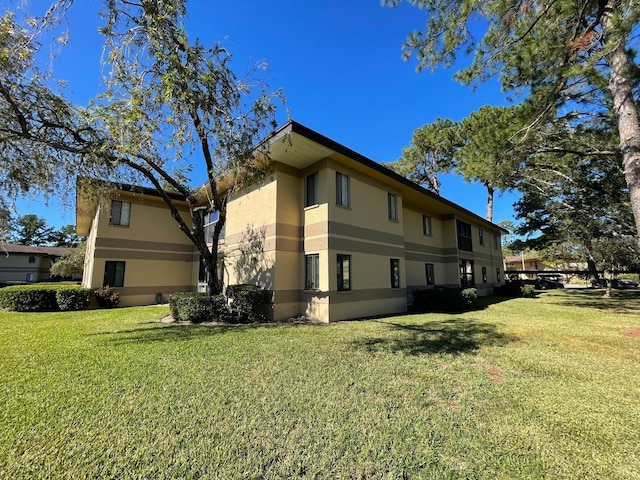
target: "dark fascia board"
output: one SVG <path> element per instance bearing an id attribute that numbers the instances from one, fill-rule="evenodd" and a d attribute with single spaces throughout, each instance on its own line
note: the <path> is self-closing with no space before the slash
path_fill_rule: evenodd
<path id="1" fill-rule="evenodd" d="M 422 194 L 450 207 L 460 211 L 481 223 L 488 225 L 505 233 L 509 233 L 507 230 L 485 219 L 457 204 L 442 197 L 378 163 L 319 133 L 293 120 L 289 120 L 286 124 L 279 128 L 271 138 L 278 138 L 281 134 L 290 132 L 299 134 L 323 146 L 352 159 L 374 170 L 387 176 L 393 180 L 417 191 Z"/>

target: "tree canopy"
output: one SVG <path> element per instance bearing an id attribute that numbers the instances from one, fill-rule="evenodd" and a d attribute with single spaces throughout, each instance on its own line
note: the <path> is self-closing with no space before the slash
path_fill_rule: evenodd
<path id="1" fill-rule="evenodd" d="M 400 159 L 386 165 L 391 169 L 417 183 L 440 195 L 440 185 L 439 175 L 449 173 L 454 165 L 454 154 L 459 144 L 458 124 L 448 119 L 437 118 L 433 123 L 422 126 L 414 131 L 410 146 L 404 149 Z"/>
<path id="2" fill-rule="evenodd" d="M 634 80 L 638 75 L 637 54 L 630 48 L 637 34 L 640 11 L 637 0 L 558 0 L 547 2 L 520 0 L 489 2 L 478 0 L 407 0 L 425 11 L 427 19 L 424 29 L 410 34 L 405 42 L 405 57 L 416 56 L 419 70 L 453 65 L 460 53 L 474 53 L 470 65 L 457 71 L 456 76 L 460 81 L 471 84 L 499 75 L 504 89 L 524 98 L 536 114 L 531 126 L 543 125 L 561 117 L 570 119 L 574 127 L 586 118 L 613 118 L 618 134 L 618 149 L 635 221 L 636 234 L 640 234 L 640 129 Z M 383 0 L 384 4 L 395 5 L 402 0 Z M 474 35 L 482 25 L 486 25 L 479 35 Z"/>
<path id="3" fill-rule="evenodd" d="M 84 176 L 152 186 L 165 202 L 178 226 L 199 251 L 208 274 L 209 291 L 218 292 L 222 289 L 216 273 L 218 240 L 226 219 L 226 197 L 264 172 L 266 152 L 258 153 L 255 145 L 275 127 L 276 98 L 283 98 L 279 92 L 269 93 L 257 69 L 240 78 L 232 69 L 230 52 L 220 45 L 204 46 L 198 39 L 191 41 L 185 28 L 186 0 L 105 0 L 104 25 L 100 28 L 105 39 L 104 70 L 111 73 L 105 78 L 106 90 L 96 101 L 83 108 L 75 105 L 55 90 L 50 76 L 44 75 L 36 60 L 42 26 L 55 23 L 56 16 L 18 21 L 12 12 L 5 13 L 0 26 L 0 42 L 11 52 L 0 58 L 0 111 L 10 120 L 0 128 L 1 144 L 8 161 L 0 173 L 0 185 L 26 190 L 35 185 L 46 190 L 54 184 L 42 166 L 46 161 L 56 177 L 65 171 L 72 180 L 80 173 Z M 208 211 L 218 211 L 218 220 L 214 228 L 212 250 L 205 241 L 204 222 Z M 186 222 L 180 215 L 172 193 L 177 193 L 189 203 L 191 222 Z M 192 185 L 188 175 L 194 165 L 205 172 L 205 185 Z M 62 12 L 73 7 L 70 0 L 57 0 L 48 12 Z M 16 169 L 28 171 L 27 178 L 14 173 Z"/>

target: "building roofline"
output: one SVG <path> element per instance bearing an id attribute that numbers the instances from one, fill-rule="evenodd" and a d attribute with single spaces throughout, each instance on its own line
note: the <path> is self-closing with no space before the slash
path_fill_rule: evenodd
<path id="1" fill-rule="evenodd" d="M 296 133 L 340 154 L 350 158 L 365 166 L 374 170 L 416 191 L 448 206 L 459 210 L 467 215 L 472 217 L 477 221 L 497 229 L 508 234 L 507 230 L 491 222 L 471 211 L 425 188 L 375 161 L 370 159 L 359 153 L 323 135 L 300 123 L 290 119 L 265 141 L 270 143 L 288 133 Z"/>
<path id="2" fill-rule="evenodd" d="M 3 242 L 0 245 L 0 254 L 6 252 L 6 253 L 38 255 L 61 256 L 74 249 L 69 247 L 60 247 L 40 246 L 22 245 Z"/>

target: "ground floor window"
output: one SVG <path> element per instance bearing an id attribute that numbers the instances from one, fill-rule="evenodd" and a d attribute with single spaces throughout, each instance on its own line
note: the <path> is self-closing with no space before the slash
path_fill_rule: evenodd
<path id="1" fill-rule="evenodd" d="M 500 281 L 501 283 L 501 271 L 499 267 L 497 267 L 496 270 L 496 276 L 498 284 Z"/>
<path id="2" fill-rule="evenodd" d="M 391 288 L 400 288 L 400 259 L 390 259 Z"/>
<path id="3" fill-rule="evenodd" d="M 125 265 L 125 261 L 107 261 L 105 264 L 105 269 L 103 286 L 118 287 L 123 287 L 124 283 Z"/>
<path id="4" fill-rule="evenodd" d="M 435 285 L 435 283 L 434 264 L 428 263 L 425 264 L 426 276 L 426 284 L 429 285 Z"/>
<path id="5" fill-rule="evenodd" d="M 317 290 L 320 288 L 319 281 L 319 254 L 314 254 L 310 255 L 305 255 L 305 290 Z"/>
<path id="6" fill-rule="evenodd" d="M 488 267 L 484 266 L 482 268 L 482 279 L 483 283 L 487 283 L 488 281 L 487 272 L 487 268 Z"/>
<path id="7" fill-rule="evenodd" d="M 461 259 L 459 263 L 460 269 L 460 286 L 463 288 L 474 287 L 474 271 L 473 273 L 474 264 L 473 260 Z"/>
<path id="8" fill-rule="evenodd" d="M 351 256 L 349 255 L 337 254 L 337 290 L 344 291 L 351 290 L 350 274 L 350 270 Z"/>

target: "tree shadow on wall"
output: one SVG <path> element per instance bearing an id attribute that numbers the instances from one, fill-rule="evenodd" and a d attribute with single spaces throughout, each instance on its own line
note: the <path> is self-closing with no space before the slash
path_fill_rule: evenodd
<path id="1" fill-rule="evenodd" d="M 247 225 L 246 229 L 243 233 L 242 240 L 238 243 L 237 250 L 238 255 L 233 266 L 237 282 L 241 283 L 257 285 L 265 289 L 272 289 L 273 267 L 273 261 L 265 254 L 266 234 L 266 227 L 255 228 L 251 225 Z"/>
<path id="2" fill-rule="evenodd" d="M 366 349 L 371 352 L 382 352 L 403 353 L 408 355 L 449 354 L 473 354 L 483 347 L 492 346 L 502 346 L 518 339 L 517 337 L 500 332 L 497 325 L 478 321 L 473 319 L 452 319 L 428 322 L 421 324 L 403 324 L 380 320 L 375 321 L 387 326 L 385 335 L 374 338 L 363 339 L 353 342 L 355 346 Z"/>

